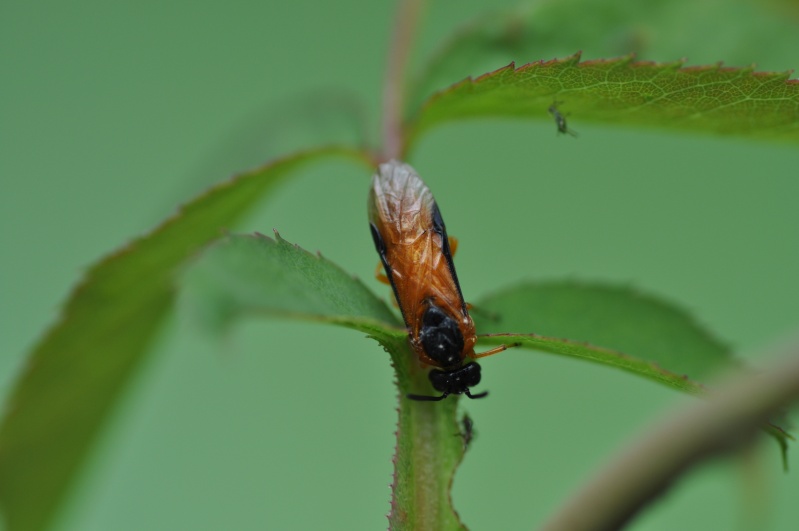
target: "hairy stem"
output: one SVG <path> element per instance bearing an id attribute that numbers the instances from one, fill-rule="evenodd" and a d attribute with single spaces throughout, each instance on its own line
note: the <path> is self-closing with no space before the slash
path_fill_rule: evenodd
<path id="1" fill-rule="evenodd" d="M 698 402 L 664 419 L 623 450 L 566 502 L 541 528 L 546 531 L 592 531 L 618 529 L 692 467 L 711 457 L 734 449 L 752 437 L 771 414 L 793 401 L 799 400 L 799 348 L 794 348 L 792 357 L 772 366 L 756 375 L 740 375 L 721 386 L 704 401 Z"/>
<path id="2" fill-rule="evenodd" d="M 405 101 L 406 73 L 418 21 L 424 4 L 424 0 L 399 0 L 387 61 L 387 68 L 384 80 L 383 99 L 383 147 L 381 158 L 385 160 L 401 158 L 403 147 L 403 113 Z"/>
<path id="3" fill-rule="evenodd" d="M 396 452 L 394 458 L 394 477 L 389 524 L 390 531 L 419 530 L 443 531 L 464 529 L 451 505 L 450 492 L 453 475 L 464 454 L 464 447 L 455 416 L 458 400 L 457 395 L 438 402 L 425 402 L 406 399 L 406 393 L 435 394 L 426 378 L 426 371 L 421 368 L 406 339 L 391 342 L 383 342 L 384 347 L 390 352 L 397 375 L 397 381 L 400 394 L 399 402 Z"/>

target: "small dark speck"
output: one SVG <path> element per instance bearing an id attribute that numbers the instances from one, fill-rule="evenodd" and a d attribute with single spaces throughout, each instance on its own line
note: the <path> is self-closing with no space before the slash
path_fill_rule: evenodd
<path id="1" fill-rule="evenodd" d="M 566 118 L 559 110 L 557 106 L 565 102 L 553 101 L 553 103 L 549 106 L 548 111 L 553 117 L 557 125 L 558 133 L 563 134 L 568 134 L 574 137 L 578 136 L 576 132 L 570 129 L 567 124 Z"/>

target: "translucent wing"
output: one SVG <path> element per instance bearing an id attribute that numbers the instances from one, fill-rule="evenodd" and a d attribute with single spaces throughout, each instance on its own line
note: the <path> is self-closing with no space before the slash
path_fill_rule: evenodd
<path id="1" fill-rule="evenodd" d="M 412 345 L 418 336 L 422 316 L 429 302 L 433 302 L 449 314 L 458 320 L 468 342 L 466 354 L 472 355 L 474 328 L 464 303 L 452 260 L 445 227 L 438 208 L 432 194 L 412 167 L 395 161 L 391 161 L 380 166 L 373 179 L 369 200 L 369 216 L 377 247 L 412 339 Z"/>

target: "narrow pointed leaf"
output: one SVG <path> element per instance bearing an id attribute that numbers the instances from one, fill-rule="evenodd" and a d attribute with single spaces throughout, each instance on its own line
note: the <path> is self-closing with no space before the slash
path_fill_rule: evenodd
<path id="1" fill-rule="evenodd" d="M 756 138 L 799 143 L 799 81 L 789 79 L 789 73 L 756 73 L 750 68 L 725 68 L 720 66 L 684 67 L 682 61 L 667 63 L 638 62 L 631 56 L 605 60 L 581 61 L 579 53 L 564 59 L 536 62 L 517 67 L 513 64 L 473 79 L 469 78 L 429 98 L 420 111 L 407 124 L 407 139 L 409 145 L 424 131 L 438 124 L 469 118 L 498 116 L 552 120 L 547 110 L 556 101 L 561 102 L 559 109 L 572 124 L 591 122 Z"/>
<path id="2" fill-rule="evenodd" d="M 58 321 L 33 349 L 26 367 L 11 394 L 0 429 L 0 507 L 8 530 L 40 531 L 48 527 L 82 465 L 90 448 L 121 394 L 144 358 L 150 344 L 173 305 L 173 276 L 178 268 L 202 246 L 219 236 L 220 230 L 233 224 L 255 204 L 302 165 L 321 158 L 334 156 L 365 160 L 365 155 L 345 149 L 331 148 L 311 151 L 282 159 L 218 185 L 181 208 L 179 212 L 148 234 L 134 241 L 95 264 L 71 294 Z"/>
<path id="3" fill-rule="evenodd" d="M 705 384 L 717 374 L 730 369 L 743 369 L 742 365 L 732 356 L 728 347 L 701 327 L 689 314 L 669 303 L 626 287 L 568 282 L 523 284 L 484 298 L 477 303 L 484 315 L 496 315 L 496 320 L 474 315 L 482 333 L 495 334 L 485 339 L 493 343 L 521 342 L 523 346 L 551 353 L 575 357 L 617 368 L 664 384 L 681 391 L 699 395 L 706 391 Z M 784 450 L 788 434 L 782 429 L 774 425 L 766 427 Z"/>

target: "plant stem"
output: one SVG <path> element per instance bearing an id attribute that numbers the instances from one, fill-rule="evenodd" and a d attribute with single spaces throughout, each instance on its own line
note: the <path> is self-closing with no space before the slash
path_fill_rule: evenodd
<path id="1" fill-rule="evenodd" d="M 389 518 L 391 530 L 448 530 L 462 528 L 458 516 L 451 507 L 450 494 L 453 473 L 461 458 L 462 441 L 458 436 L 458 427 L 454 421 L 457 399 L 453 397 L 440 402 L 421 402 L 401 399 L 398 428 L 398 445 L 395 466 L 394 500 L 398 505 L 393 507 Z M 401 450 L 402 438 L 411 443 Z"/>
<path id="2" fill-rule="evenodd" d="M 415 358 L 406 338 L 391 343 L 383 342 L 384 346 L 391 354 L 396 373 L 400 397 L 399 402 L 396 452 L 394 458 L 394 477 L 389 524 L 391 531 L 408 530 L 427 530 L 436 531 L 464 529 L 451 503 L 450 492 L 453 475 L 464 454 L 464 446 L 455 417 L 458 401 L 457 395 L 438 402 L 423 402 L 406 399 L 405 395 L 410 392 L 425 394 L 434 392 L 427 380 L 426 372 Z"/>
<path id="3" fill-rule="evenodd" d="M 709 457 L 734 449 L 750 439 L 771 414 L 793 401 L 799 400 L 799 348 L 795 348 L 793 357 L 758 373 L 739 376 L 710 395 L 707 401 L 701 401 L 667 417 L 622 451 L 565 503 L 541 529 L 548 531 L 589 531 L 619 529 L 644 507 L 667 489 L 678 477 Z"/>
<path id="4" fill-rule="evenodd" d="M 403 114 L 405 99 L 405 88 L 406 72 L 419 17 L 425 0 L 399 0 L 393 33 L 388 53 L 386 74 L 384 79 L 383 96 L 383 148 L 381 156 L 382 160 L 400 159 L 403 151 Z"/>

